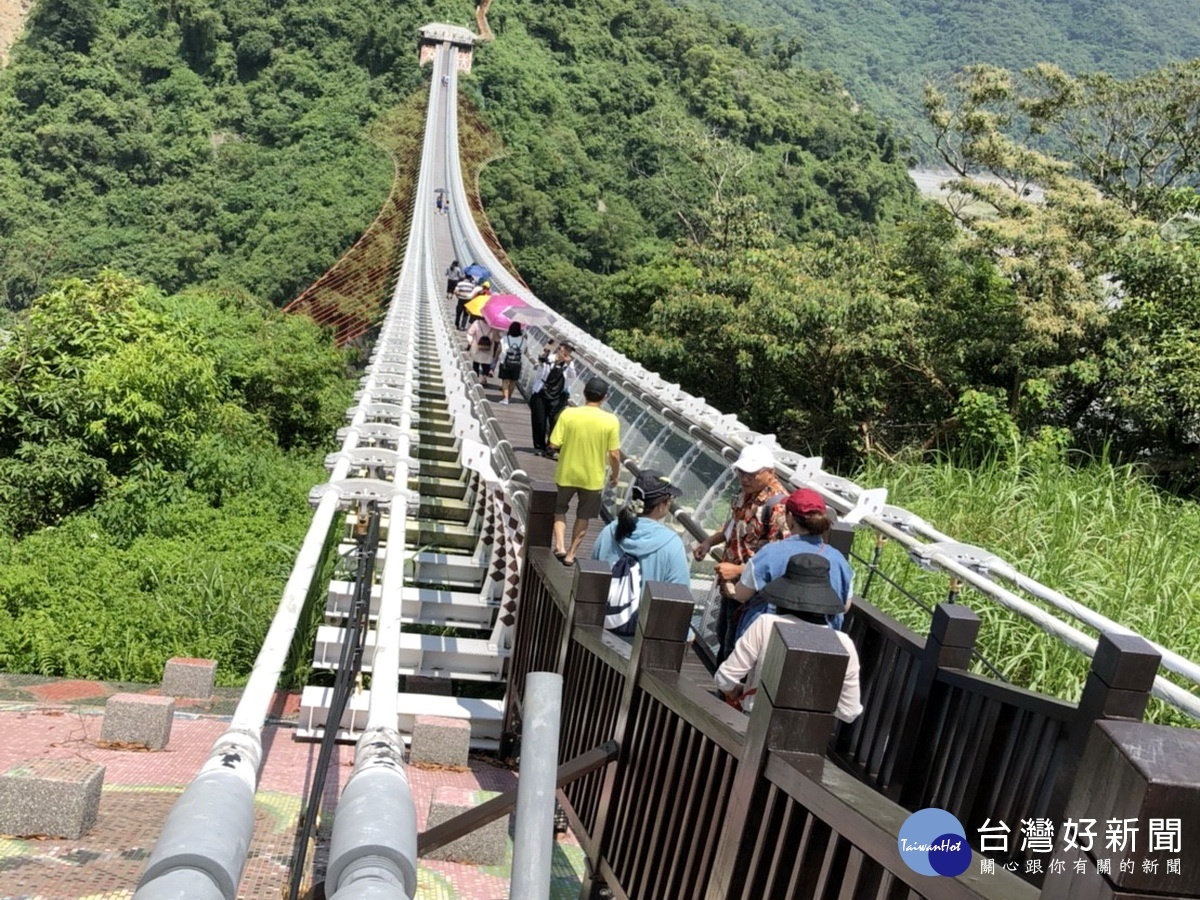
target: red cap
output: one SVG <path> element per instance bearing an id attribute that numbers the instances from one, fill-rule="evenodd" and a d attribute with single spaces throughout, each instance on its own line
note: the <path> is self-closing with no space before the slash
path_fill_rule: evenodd
<path id="1" fill-rule="evenodd" d="M 786 510 L 794 516 L 800 518 L 816 514 L 825 514 L 827 510 L 826 503 L 819 493 L 809 488 L 799 488 L 789 495 L 785 504 Z"/>

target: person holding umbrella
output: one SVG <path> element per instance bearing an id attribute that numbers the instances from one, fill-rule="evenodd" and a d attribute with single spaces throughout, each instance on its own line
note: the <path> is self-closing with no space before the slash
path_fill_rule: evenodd
<path id="1" fill-rule="evenodd" d="M 486 281 L 483 286 L 483 293 L 476 297 L 467 305 L 466 310 L 475 316 L 467 332 L 468 343 L 467 350 L 475 372 L 482 386 L 486 388 L 499 354 L 500 333 L 481 315 L 488 298 L 487 293 L 490 287 Z"/>

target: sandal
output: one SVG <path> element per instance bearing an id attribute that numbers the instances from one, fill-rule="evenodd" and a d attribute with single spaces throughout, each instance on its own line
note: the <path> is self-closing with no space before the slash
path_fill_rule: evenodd
<path id="1" fill-rule="evenodd" d="M 565 554 L 558 560 L 564 565 L 569 568 L 573 568 L 575 564 L 575 559 L 568 559 Z"/>
<path id="2" fill-rule="evenodd" d="M 554 557 L 561 563 L 565 561 L 566 556 L 566 552 L 562 551 L 554 550 L 553 553 Z"/>

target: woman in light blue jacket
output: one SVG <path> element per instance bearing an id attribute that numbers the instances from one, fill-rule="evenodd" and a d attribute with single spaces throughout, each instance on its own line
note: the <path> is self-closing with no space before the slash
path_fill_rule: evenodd
<path id="1" fill-rule="evenodd" d="M 654 470 L 644 470 L 637 478 L 631 492 L 630 501 L 623 506 L 616 520 L 605 527 L 597 538 L 592 557 L 613 564 L 627 553 L 640 561 L 642 581 L 658 581 L 689 585 L 690 577 L 686 551 L 679 535 L 660 521 L 669 514 L 672 499 L 681 495 L 680 489 L 670 484 L 664 476 Z"/>

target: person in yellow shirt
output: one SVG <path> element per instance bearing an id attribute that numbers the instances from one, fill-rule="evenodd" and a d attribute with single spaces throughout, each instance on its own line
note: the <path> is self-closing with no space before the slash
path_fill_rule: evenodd
<path id="1" fill-rule="evenodd" d="M 620 468 L 619 421 L 616 416 L 601 408 L 610 387 L 601 377 L 591 377 L 584 387 L 585 406 L 566 408 L 560 415 L 549 438 L 550 448 L 559 450 L 555 476 L 557 494 L 553 531 L 555 556 L 565 565 L 573 566 L 577 552 L 588 529 L 589 520 L 599 514 L 606 479 L 605 470 L 607 463 L 609 485 L 616 486 Z M 579 497 L 569 548 L 565 549 L 566 515 L 571 499 Z"/>

